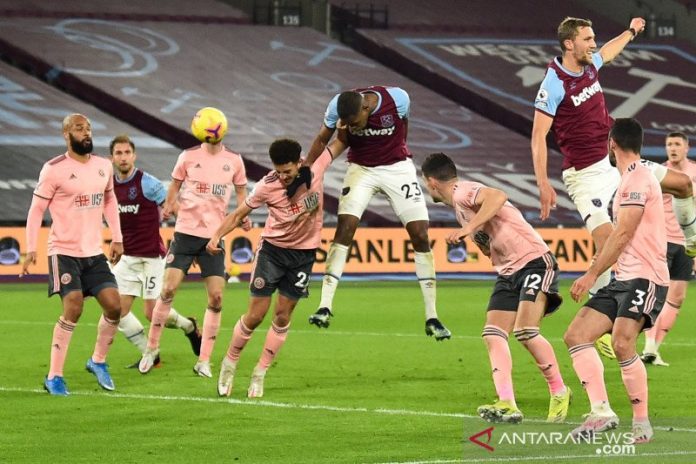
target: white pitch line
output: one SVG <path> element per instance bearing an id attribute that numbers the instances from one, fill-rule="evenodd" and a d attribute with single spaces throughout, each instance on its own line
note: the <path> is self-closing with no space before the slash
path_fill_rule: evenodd
<path id="1" fill-rule="evenodd" d="M 621 458 L 656 457 L 673 456 L 696 455 L 696 451 L 672 451 L 661 453 L 637 453 L 633 455 L 625 454 L 615 454 L 617 455 L 603 454 L 571 455 L 558 455 L 536 456 L 519 457 L 483 458 L 459 459 L 443 459 L 419 461 L 396 461 L 377 463 L 375 464 L 454 464 L 475 463 L 498 462 L 515 462 L 541 460 L 549 461 L 575 459 L 582 459 L 589 458 L 598 459 Z"/>
<path id="2" fill-rule="evenodd" d="M 310 330 L 300 329 L 292 329 L 290 333 L 297 334 L 313 334 L 323 336 L 361 336 L 392 337 L 417 338 L 424 338 L 423 334 L 419 333 L 403 333 L 381 332 L 347 331 L 311 329 Z M 0 325 L 47 325 L 54 326 L 55 322 L 4 320 L 0 320 Z M 456 335 L 452 335 L 452 340 L 464 339 L 471 340 L 482 340 L 480 335 Z M 696 342 L 688 342 L 670 341 L 667 345 L 682 346 L 696 346 Z M 79 322 L 80 326 L 96 327 L 97 323 L 85 322 Z M 546 339 L 557 343 L 563 340 L 559 337 L 551 337 Z"/>
<path id="3" fill-rule="evenodd" d="M 337 412 L 369 413 L 382 415 L 403 416 L 434 417 L 481 420 L 479 416 L 461 413 L 453 413 L 432 411 L 357 407 L 345 407 L 316 404 L 290 403 L 275 402 L 263 400 L 243 400 L 230 398 L 184 396 L 154 395 L 127 393 L 84 391 L 70 391 L 70 396 L 98 396 L 102 398 L 115 398 L 166 401 L 177 401 L 222 403 L 251 406 L 290 409 L 313 410 L 319 410 Z M 45 395 L 47 393 L 42 389 L 32 389 L 0 386 L 0 392 L 19 393 L 37 393 Z M 656 430 L 696 433 L 696 429 L 655 426 Z M 523 422 L 545 424 L 547 420 L 541 419 L 526 418 Z M 576 425 L 580 423 L 567 421 L 567 425 Z"/>

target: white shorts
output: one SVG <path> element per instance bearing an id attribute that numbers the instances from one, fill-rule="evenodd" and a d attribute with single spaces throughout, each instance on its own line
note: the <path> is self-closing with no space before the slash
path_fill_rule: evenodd
<path id="1" fill-rule="evenodd" d="M 113 267 L 112 271 L 116 278 L 119 292 L 121 295 L 142 296 L 143 299 L 155 299 L 160 295 L 165 268 L 165 263 L 164 258 L 148 258 L 123 255 L 118 263 Z"/>
<path id="2" fill-rule="evenodd" d="M 350 163 L 343 183 L 343 192 L 339 201 L 338 214 L 349 214 L 360 218 L 372 197 L 377 193 L 384 193 L 388 198 L 393 210 L 404 225 L 410 222 L 420 220 L 428 221 L 429 219 L 423 190 L 418 179 L 415 166 L 411 158 L 390 165 L 371 167 L 362 166 L 354 163 Z"/>
<path id="3" fill-rule="evenodd" d="M 608 156 L 596 163 L 577 171 L 573 166 L 563 171 L 562 178 L 568 193 L 575 204 L 577 209 L 590 232 L 600 225 L 611 222 L 608 211 L 612 198 L 620 183 L 621 177 L 618 169 L 611 165 Z"/>

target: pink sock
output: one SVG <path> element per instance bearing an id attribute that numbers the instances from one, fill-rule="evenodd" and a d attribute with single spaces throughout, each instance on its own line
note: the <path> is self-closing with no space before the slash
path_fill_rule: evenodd
<path id="1" fill-rule="evenodd" d="M 668 302 L 667 301 L 659 315 L 654 328 L 654 339 L 659 345 L 664 339 L 673 326 L 679 314 L 679 309 Z"/>
<path id="2" fill-rule="evenodd" d="M 118 320 L 114 321 L 107 319 L 102 315 L 100 318 L 98 325 L 98 331 L 97 338 L 92 358 L 95 363 L 101 363 L 105 362 L 106 357 L 118 328 Z"/>
<path id="3" fill-rule="evenodd" d="M 199 361 L 209 361 L 213 350 L 216 338 L 218 334 L 221 322 L 221 311 L 214 312 L 208 308 L 205 313 L 202 334 L 202 340 L 200 352 Z"/>
<path id="4" fill-rule="evenodd" d="M 161 297 L 157 299 L 153 312 L 149 331 L 147 348 L 151 350 L 159 349 L 161 335 L 170 311 L 172 303 L 172 299 L 164 300 Z"/>
<path id="5" fill-rule="evenodd" d="M 238 361 L 242 350 L 250 339 L 253 333 L 253 330 L 247 328 L 243 321 L 243 317 L 241 317 L 234 326 L 232 338 L 227 353 L 227 357 L 234 362 Z"/>
<path id="6" fill-rule="evenodd" d="M 633 421 L 644 421 L 648 419 L 648 388 L 647 371 L 637 354 L 628 360 L 619 362 L 623 381 L 633 408 Z"/>
<path id="7" fill-rule="evenodd" d="M 510 401 L 515 402 L 511 372 L 512 374 L 512 361 L 508 343 L 508 336 L 506 332 L 497 326 L 491 325 L 485 325 L 482 335 L 487 345 L 488 352 L 492 370 L 493 379 L 497 394 L 500 400 Z"/>
<path id="8" fill-rule="evenodd" d="M 521 342 L 534 358 L 549 387 L 549 391 L 553 395 L 560 393 L 566 389 L 560 371 L 556 357 L 552 346 L 539 332 L 539 327 L 526 327 L 521 330 L 514 332 L 516 338 Z"/>
<path id="9" fill-rule="evenodd" d="M 593 405 L 603 401 L 608 402 L 608 397 L 603 377 L 604 367 L 598 353 L 592 343 L 579 345 L 569 348 L 569 352 L 571 356 L 574 369 L 583 387 L 586 391 L 591 404 Z"/>
<path id="10" fill-rule="evenodd" d="M 266 371 L 276 356 L 278 352 L 285 342 L 290 324 L 284 327 L 277 327 L 273 322 L 271 326 L 268 330 L 264 346 L 257 367 Z"/>
<path id="11" fill-rule="evenodd" d="M 63 369 L 69 345 L 76 323 L 67 321 L 60 317 L 57 322 L 54 328 L 52 342 L 51 346 L 50 363 L 48 378 L 51 379 L 57 376 L 63 377 Z"/>

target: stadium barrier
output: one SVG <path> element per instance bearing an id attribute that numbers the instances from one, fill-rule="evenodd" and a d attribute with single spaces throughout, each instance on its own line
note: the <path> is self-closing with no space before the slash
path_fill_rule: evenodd
<path id="1" fill-rule="evenodd" d="M 344 272 L 350 274 L 397 274 L 414 272 L 414 252 L 405 229 L 401 228 L 358 228 Z M 463 246 L 447 246 L 446 238 L 455 228 L 432 228 L 429 233 L 438 273 L 485 273 L 494 272 L 489 259 L 481 253 L 468 237 Z M 593 246 L 590 234 L 584 229 L 543 228 L 537 230 L 548 244 L 558 259 L 560 270 L 564 272 L 579 272 L 587 269 L 593 254 Z M 263 228 L 254 228 L 248 232 L 236 229 L 225 238 L 226 252 L 226 268 L 236 274 L 250 273 L 253 253 Z M 48 274 L 48 265 L 46 257 L 46 247 L 49 229 L 45 227 L 40 230 L 39 240 L 38 261 L 30 270 L 33 275 Z M 20 250 L 12 255 L 23 256 L 26 250 L 25 231 L 22 227 L 0 228 L 0 239 L 9 238 L 6 242 L 18 244 Z M 329 245 L 334 235 L 335 228 L 323 228 L 321 245 L 317 252 L 317 262 L 314 268 L 314 273 L 323 273 Z M 0 276 L 19 275 L 22 263 L 4 260 L 0 264 Z M 161 233 L 166 245 L 171 241 L 174 232 L 173 228 L 161 228 Z M 110 232 L 104 229 L 105 251 L 110 239 Z M 200 272 L 194 268 L 191 273 Z"/>

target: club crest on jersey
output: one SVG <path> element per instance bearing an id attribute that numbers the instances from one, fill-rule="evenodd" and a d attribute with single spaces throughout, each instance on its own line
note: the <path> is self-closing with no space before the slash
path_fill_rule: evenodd
<path id="1" fill-rule="evenodd" d="M 262 289 L 265 285 L 265 282 L 264 278 L 260 277 L 258 277 L 253 280 L 253 286 L 258 289 Z"/>
<path id="2" fill-rule="evenodd" d="M 393 115 L 389 114 L 385 114 L 387 115 L 382 115 L 380 118 L 381 126 L 385 128 L 390 127 L 394 125 Z"/>
<path id="3" fill-rule="evenodd" d="M 602 202 L 601 199 L 595 198 L 591 200 L 592 204 L 596 207 L 598 207 L 598 208 L 602 206 Z"/>
<path id="4" fill-rule="evenodd" d="M 99 175 L 102 177 L 106 176 L 105 175 L 104 171 L 101 168 L 99 171 Z"/>
<path id="5" fill-rule="evenodd" d="M 131 200 L 135 200 L 137 197 L 137 187 L 133 186 L 130 186 L 128 192 L 128 199 Z"/>

